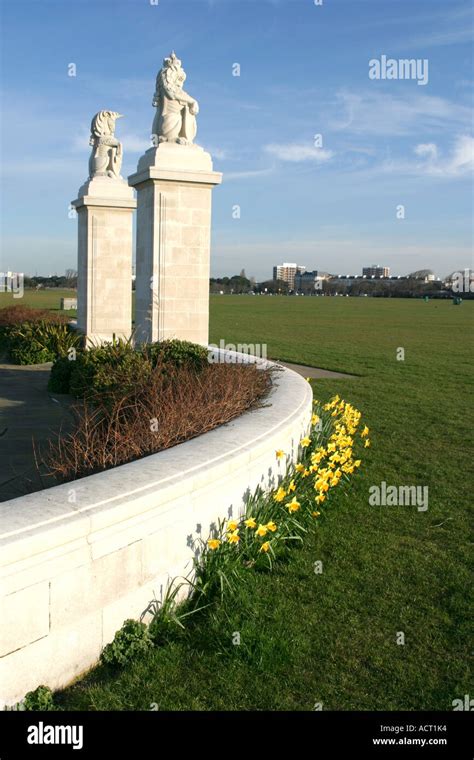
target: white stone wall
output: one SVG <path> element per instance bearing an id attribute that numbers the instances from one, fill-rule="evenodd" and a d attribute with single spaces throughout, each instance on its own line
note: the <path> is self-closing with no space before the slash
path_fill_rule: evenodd
<path id="1" fill-rule="evenodd" d="M 200 535 L 206 540 L 212 522 L 241 512 L 245 495 L 258 486 L 273 487 L 286 466 L 275 458 L 275 449 L 282 449 L 294 460 L 300 438 L 308 430 L 312 405 L 311 385 L 293 372 L 286 369 L 278 373 L 267 406 L 252 411 L 219 428 L 176 447 L 99 474 L 0 504 L 0 703 L 16 703 L 30 690 L 43 683 L 54 689 L 62 687 L 96 663 L 103 648 L 128 617 L 138 618 L 154 595 L 159 599 L 171 579 L 188 573 L 192 568 L 191 540 Z"/>

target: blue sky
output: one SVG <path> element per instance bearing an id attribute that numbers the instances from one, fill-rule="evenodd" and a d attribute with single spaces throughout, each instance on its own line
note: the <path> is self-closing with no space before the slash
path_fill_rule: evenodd
<path id="1" fill-rule="evenodd" d="M 440 275 L 472 265 L 472 174 L 473 14 L 465 0 L 325 0 L 318 7 L 313 0 L 157 0 L 43 0 L 29 1 L 0 0 L 2 10 L 1 269 L 36 273 L 61 273 L 76 266 L 76 220 L 69 218 L 68 205 L 87 176 L 89 124 L 96 111 L 109 108 L 125 115 L 116 126 L 124 147 L 123 177 L 132 173 L 148 144 L 154 112 L 151 106 L 155 78 L 164 56 L 175 49 L 187 73 L 186 90 L 200 102 L 197 142 L 213 153 L 214 168 L 224 173 L 223 185 L 214 190 L 211 268 L 215 277 L 244 270 L 258 279 L 270 278 L 273 264 L 288 261 L 337 273 L 359 273 L 363 265 L 378 263 L 390 266 L 394 275 L 431 267 Z M 379 57 L 428 59 L 429 82 L 422 86 L 415 80 L 370 80 L 368 60 Z M 67 76 L 69 63 L 76 64 L 76 77 Z M 241 64 L 240 78 L 232 75 L 234 62 Z M 405 206 L 405 219 L 396 218 L 398 205 Z M 233 219 L 233 206 L 240 205 L 241 219 Z M 322 147 L 313 145 L 316 134 L 322 135 Z"/>

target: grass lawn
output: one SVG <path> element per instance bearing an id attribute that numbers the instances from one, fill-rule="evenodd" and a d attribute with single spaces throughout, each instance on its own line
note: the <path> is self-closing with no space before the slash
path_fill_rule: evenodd
<path id="1" fill-rule="evenodd" d="M 77 298 L 77 290 L 73 289 L 61 289 L 51 288 L 53 289 L 25 290 L 22 298 L 15 298 L 12 293 L 0 293 L 0 308 L 15 305 L 41 309 L 60 310 L 60 302 L 61 298 Z M 76 310 L 67 310 L 62 313 L 75 317 L 76 315 Z"/>
<path id="2" fill-rule="evenodd" d="M 102 666 L 56 697 L 66 709 L 149 709 L 153 702 L 162 710 L 311 710 L 318 701 L 327 710 L 450 710 L 452 701 L 474 691 L 469 667 L 472 662 L 472 634 L 468 622 L 473 579 L 468 570 L 468 553 L 472 546 L 468 516 L 472 496 L 473 418 L 470 400 L 474 301 L 455 306 L 449 301 L 353 298 L 215 297 L 211 299 L 211 342 L 267 343 L 269 356 L 358 375 L 358 378 L 314 380 L 315 397 L 324 400 L 337 393 L 361 410 L 373 441 L 359 473 L 331 506 L 322 510 L 317 530 L 272 574 L 254 573 L 233 603 L 205 612 L 171 642 L 116 674 Z M 414 507 L 369 506 L 369 487 L 379 483 L 429 486 L 429 509 L 422 513 Z M 314 561 L 323 561 L 323 574 L 314 574 Z M 395 359 L 398 347 L 405 349 L 405 361 Z M 232 645 L 233 633 L 239 631 L 241 646 Z M 396 644 L 399 631 L 405 634 L 405 645 Z"/>

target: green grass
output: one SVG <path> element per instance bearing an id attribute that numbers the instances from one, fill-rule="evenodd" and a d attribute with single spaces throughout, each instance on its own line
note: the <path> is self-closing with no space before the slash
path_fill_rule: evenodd
<path id="1" fill-rule="evenodd" d="M 271 574 L 251 574 L 234 602 L 202 614 L 184 633 L 117 674 L 101 666 L 57 697 L 62 706 L 72 709 L 147 709 L 156 702 L 161 710 L 282 710 L 311 710 L 317 701 L 329 710 L 404 710 L 451 709 L 452 700 L 471 692 L 472 642 L 469 629 L 472 576 L 468 570 L 468 554 L 473 542 L 467 515 L 472 498 L 473 421 L 470 400 L 474 302 L 453 306 L 451 302 L 391 299 L 211 297 L 211 342 L 267 343 L 269 356 L 355 374 L 358 378 L 314 381 L 315 396 L 324 400 L 337 393 L 360 409 L 371 430 L 372 445 L 357 476 L 322 515 L 315 533 Z M 419 513 L 415 507 L 373 507 L 368 505 L 368 488 L 383 481 L 396 485 L 428 485 L 429 511 Z M 317 576 L 313 570 L 315 560 L 323 561 L 323 573 Z M 405 361 L 396 361 L 396 348 L 405 348 Z M 395 643 L 398 631 L 405 632 L 405 646 Z M 231 644 L 234 631 L 240 631 L 241 646 Z"/>
<path id="2" fill-rule="evenodd" d="M 15 298 L 12 293 L 0 293 L 0 308 L 15 305 L 19 305 L 28 307 L 41 309 L 60 310 L 60 304 L 61 298 L 77 298 L 77 291 L 74 289 L 55 289 L 25 290 L 22 298 Z M 76 310 L 68 310 L 61 313 L 71 316 L 76 316 Z"/>

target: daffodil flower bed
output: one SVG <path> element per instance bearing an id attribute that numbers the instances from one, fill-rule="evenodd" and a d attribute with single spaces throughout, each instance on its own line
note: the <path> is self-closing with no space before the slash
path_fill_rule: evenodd
<path id="1" fill-rule="evenodd" d="M 315 399 L 310 433 L 300 441 L 298 462 L 290 467 L 286 475 L 281 478 L 276 489 L 268 494 L 260 489 L 248 500 L 245 513 L 241 518 L 221 521 L 207 541 L 200 540 L 198 559 L 195 563 L 194 584 L 197 597 L 206 596 L 218 590 L 222 598 L 226 592 L 232 592 L 251 568 L 272 568 L 275 561 L 286 553 L 292 541 L 301 542 L 324 510 L 330 505 L 336 488 L 347 484 L 360 466 L 359 450 L 370 446 L 369 431 L 366 426 L 360 431 L 361 413 L 350 404 L 336 396 L 324 405 Z M 285 458 L 287 453 L 278 449 L 275 453 L 277 462 Z"/>
<path id="2" fill-rule="evenodd" d="M 151 602 L 145 613 L 150 611 L 153 617 L 149 627 L 129 619 L 103 652 L 102 659 L 110 664 L 123 664 L 133 657 L 139 645 L 146 647 L 165 641 L 170 625 L 184 628 L 183 620 L 227 596 L 234 594 L 244 581 L 247 573 L 257 570 L 272 570 L 275 562 L 287 555 L 292 544 L 302 541 L 334 499 L 335 490 L 347 484 L 360 466 L 359 450 L 370 446 L 369 431 L 366 426 L 361 430 L 361 413 L 350 404 L 336 396 L 324 405 L 314 400 L 310 433 L 300 440 L 298 463 L 291 466 L 272 491 L 266 492 L 259 488 L 247 501 L 245 513 L 240 518 L 221 520 L 207 540 L 196 538 L 194 568 L 190 577 L 175 580 L 171 583 L 163 600 Z M 191 592 L 185 602 L 175 604 L 181 588 L 191 586 Z M 286 458 L 284 450 L 276 450 L 275 455 L 277 463 Z M 132 635 L 134 647 L 127 643 Z"/>

